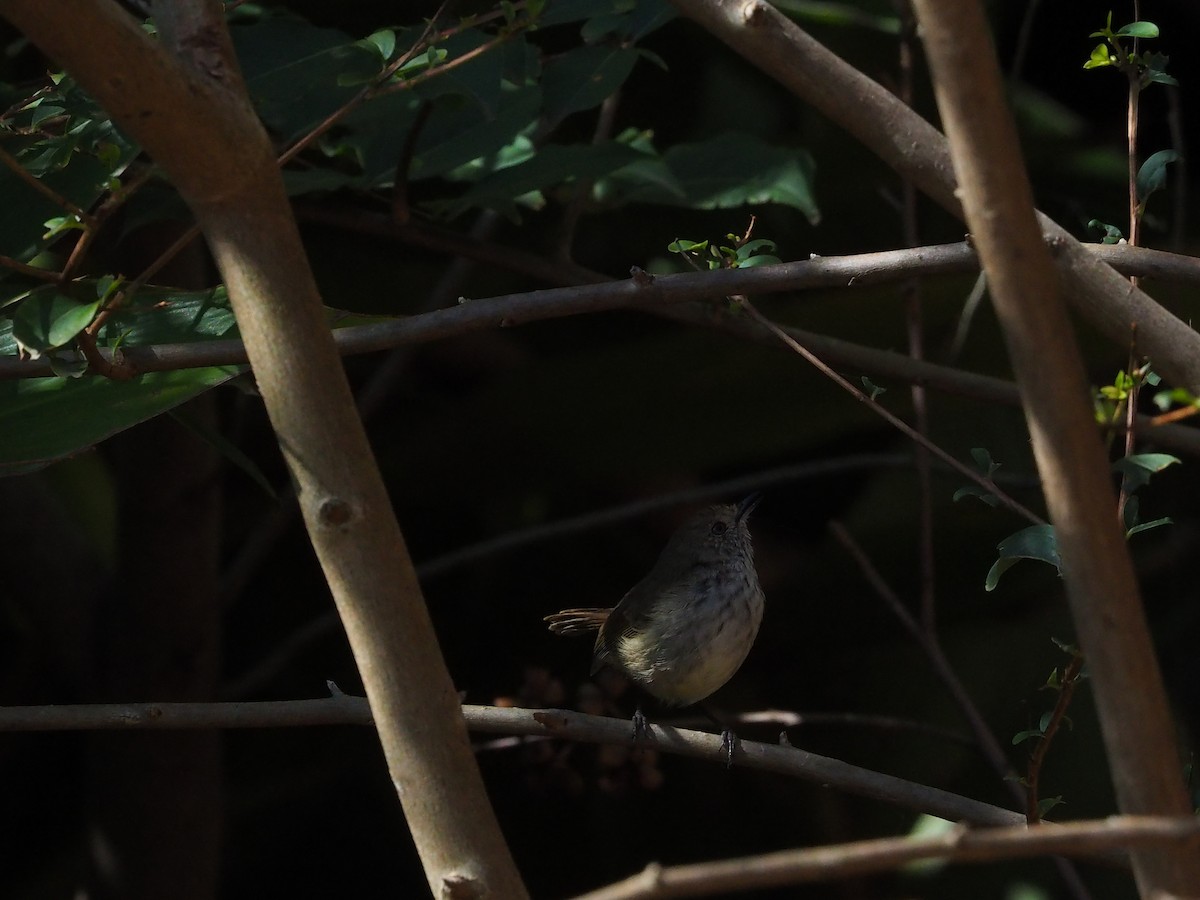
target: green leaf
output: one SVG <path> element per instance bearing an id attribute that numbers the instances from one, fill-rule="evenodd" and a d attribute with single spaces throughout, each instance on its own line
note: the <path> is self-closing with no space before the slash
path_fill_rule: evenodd
<path id="1" fill-rule="evenodd" d="M 862 384 L 867 391 L 872 402 L 879 396 L 888 390 L 873 383 L 865 374 L 861 379 Z"/>
<path id="2" fill-rule="evenodd" d="M 998 545 L 999 557 L 990 570 L 985 580 L 985 590 L 990 591 L 994 590 L 1000 578 L 1005 571 L 1021 559 L 1034 559 L 1049 563 L 1061 572 L 1061 558 L 1058 551 L 1054 529 L 1051 524 L 1030 526 L 1007 537 Z"/>
<path id="3" fill-rule="evenodd" d="M 1104 244 L 1115 244 L 1120 242 L 1124 238 L 1123 233 L 1119 227 L 1104 223 L 1097 219 L 1091 219 L 1088 223 L 1088 228 L 1101 230 L 1106 233 L 1101 242 Z"/>
<path id="4" fill-rule="evenodd" d="M 1153 401 L 1158 409 L 1165 411 L 1176 403 L 1188 406 L 1200 406 L 1200 399 L 1184 388 L 1174 388 L 1167 391 L 1160 391 L 1154 395 Z"/>
<path id="5" fill-rule="evenodd" d="M 952 496 L 952 501 L 957 502 L 966 497 L 974 497 L 994 508 L 998 507 L 1000 504 L 999 498 L 992 493 L 976 485 L 965 485 L 957 489 Z"/>
<path id="6" fill-rule="evenodd" d="M 408 176 L 413 181 L 447 175 L 456 180 L 477 180 L 488 173 L 533 155 L 532 143 L 522 135 L 534 129 L 541 101 L 541 90 L 535 86 L 500 89 L 497 72 L 495 98 L 459 93 L 440 97 L 433 103 L 432 112 L 420 131 Z M 347 133 L 327 145 L 337 151 L 351 150 L 362 166 L 362 186 L 387 187 L 395 182 L 397 160 L 412 130 L 423 99 L 408 92 L 389 94 L 358 108 L 343 120 Z M 484 93 L 485 87 L 466 72 L 459 73 L 462 91 L 475 88 Z M 449 74 L 431 80 L 431 86 L 442 82 Z M 446 88 L 455 86 L 445 81 Z"/>
<path id="7" fill-rule="evenodd" d="M 12 320 L 12 337 L 26 350 L 37 356 L 48 350 L 65 345 L 90 324 L 101 303 L 100 299 L 85 304 L 63 294 L 54 286 L 35 289 L 22 301 Z"/>
<path id="8" fill-rule="evenodd" d="M 382 67 L 379 46 L 371 41 L 356 41 L 339 30 L 319 28 L 298 19 L 282 15 L 268 18 L 254 24 L 233 26 L 231 34 L 250 94 L 260 115 L 284 140 L 290 142 L 323 120 L 358 92 L 361 85 L 379 73 Z"/>
<path id="9" fill-rule="evenodd" d="M 1174 524 L 1173 519 L 1169 517 L 1163 517 L 1152 521 L 1136 524 L 1129 528 L 1126 533 L 1127 538 L 1135 534 L 1169 524 Z"/>
<path id="10" fill-rule="evenodd" d="M 52 377 L 0 381 L 0 476 L 33 470 L 80 451 L 116 433 L 169 410 L 204 391 L 225 382 L 245 369 L 239 365 L 145 374 L 129 381 L 118 381 L 93 375 L 80 378 Z M 113 312 L 97 335 L 97 345 L 104 347 L 191 343 L 237 337 L 237 327 L 223 287 L 194 293 L 147 286 L 137 293 L 132 304 Z M 14 322 L 0 318 L 0 355 L 15 356 L 18 348 Z M 377 317 L 351 316 L 337 310 L 325 310 L 332 328 L 381 320 Z M 73 283 L 72 287 L 82 293 L 94 295 L 113 285 L 107 277 Z M 52 356 L 56 369 L 61 356 Z"/>
<path id="11" fill-rule="evenodd" d="M 1055 646 L 1063 652 L 1070 655 L 1075 656 L 1081 655 L 1077 644 L 1051 636 L 1050 640 Z"/>
<path id="12" fill-rule="evenodd" d="M 1136 191 L 1139 202 L 1143 204 L 1150 195 L 1164 187 L 1166 182 L 1166 166 L 1170 163 L 1179 160 L 1180 156 L 1176 150 L 1161 150 L 1149 156 L 1139 169 L 1136 178 Z"/>
<path id="13" fill-rule="evenodd" d="M 395 50 L 396 42 L 396 32 L 391 29 L 383 29 L 373 33 L 364 39 L 367 44 L 375 48 L 379 54 L 381 63 L 385 63 L 390 60 Z"/>
<path id="14" fill-rule="evenodd" d="M 748 242 L 737 248 L 736 254 L 739 259 L 747 258 L 761 251 L 773 252 L 777 248 L 775 242 L 767 239 L 755 239 Z"/>
<path id="15" fill-rule="evenodd" d="M 646 161 L 655 157 L 643 157 L 630 166 L 615 173 L 602 187 L 605 199 L 611 203 L 644 202 L 696 209 L 720 209 L 777 202 L 798 209 L 814 224 L 820 221 L 820 213 L 813 194 L 813 175 L 815 167 L 809 154 L 802 149 L 775 147 L 745 133 L 727 133 L 698 143 L 676 145 L 657 159 L 662 166 L 647 166 Z"/>
<path id="16" fill-rule="evenodd" d="M 1001 465 L 995 462 L 986 448 L 972 448 L 970 452 L 977 468 L 984 476 L 990 478 Z"/>
<path id="17" fill-rule="evenodd" d="M 1111 54 L 1107 44 L 1101 43 L 1093 49 L 1089 58 L 1083 65 L 1083 69 L 1091 69 L 1108 66 L 1112 66 L 1116 64 L 1116 57 Z"/>
<path id="18" fill-rule="evenodd" d="M 1150 69 L 1145 75 L 1145 80 L 1149 83 L 1158 83 L 1175 86 L 1179 85 L 1179 81 L 1172 76 L 1160 70 Z"/>
<path id="19" fill-rule="evenodd" d="M 1143 69 L 1142 79 L 1144 83 L 1159 83 L 1178 86 L 1178 81 L 1166 73 L 1166 68 L 1169 63 L 1169 57 L 1163 53 L 1155 53 L 1143 54 Z"/>
<path id="20" fill-rule="evenodd" d="M 776 250 L 776 244 L 772 241 L 765 239 L 758 239 L 750 241 L 733 251 L 733 256 L 736 262 L 736 267 L 743 268 L 772 264 L 777 264 L 782 261 L 770 252 Z"/>
<path id="21" fill-rule="evenodd" d="M 614 140 L 597 144 L 547 145 L 528 161 L 502 169 L 482 179 L 458 199 L 446 205 L 446 215 L 457 215 L 473 207 L 486 207 L 507 210 L 522 196 L 567 182 L 601 177 L 618 169 L 640 156 L 639 152 Z"/>
<path id="22" fill-rule="evenodd" d="M 770 254 L 759 254 L 740 260 L 737 264 L 737 268 L 744 268 L 755 267 L 765 265 L 774 265 L 781 264 L 782 260 L 778 257 Z"/>
<path id="23" fill-rule="evenodd" d="M 1042 738 L 1042 732 L 1035 730 L 1024 730 L 1014 735 L 1011 742 L 1014 747 L 1032 738 Z"/>
<path id="24" fill-rule="evenodd" d="M 1056 807 L 1065 803 L 1060 794 L 1059 796 L 1044 798 L 1038 801 L 1038 807 L 1039 815 L 1044 818 L 1047 815 Z"/>
<path id="25" fill-rule="evenodd" d="M 1148 39 L 1157 38 L 1159 35 L 1159 29 L 1154 23 L 1146 21 L 1137 21 L 1123 26 L 1116 31 L 1116 35 L 1120 37 L 1128 37 Z"/>
<path id="26" fill-rule="evenodd" d="M 546 63 L 541 83 L 544 96 L 543 110 L 548 121 L 555 124 L 570 114 L 596 107 L 620 87 L 631 73 L 638 56 L 635 48 L 622 46 L 596 45 L 574 49 Z"/>
<path id="27" fill-rule="evenodd" d="M 1133 492 L 1148 484 L 1152 475 L 1162 471 L 1171 465 L 1180 463 L 1180 459 L 1168 454 L 1156 453 L 1132 454 L 1118 459 L 1112 465 L 1112 470 L 1124 476 L 1127 491 Z"/>
<path id="28" fill-rule="evenodd" d="M 159 414 L 234 376 L 241 370 L 237 367 L 220 367 L 145 374 L 131 381 L 120 382 L 101 377 L 16 379 L 0 382 L 0 475 L 12 475 L 32 471 L 91 446 L 108 437 Z"/>

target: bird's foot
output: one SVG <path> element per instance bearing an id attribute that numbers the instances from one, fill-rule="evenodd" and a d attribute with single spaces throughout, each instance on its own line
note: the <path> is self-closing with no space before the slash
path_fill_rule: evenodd
<path id="1" fill-rule="evenodd" d="M 635 710 L 632 718 L 633 728 L 633 737 L 636 742 L 650 739 L 649 723 L 642 711 L 640 705 Z"/>
<path id="2" fill-rule="evenodd" d="M 725 753 L 727 769 L 733 767 L 733 756 L 738 740 L 737 736 L 732 730 L 725 728 L 721 732 L 722 745 L 722 749 Z"/>

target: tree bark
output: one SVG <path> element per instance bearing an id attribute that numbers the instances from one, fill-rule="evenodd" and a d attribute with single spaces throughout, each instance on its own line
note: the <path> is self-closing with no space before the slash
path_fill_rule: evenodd
<path id="1" fill-rule="evenodd" d="M 1046 501 L 1055 528 L 1068 600 L 1087 662 L 1120 808 L 1126 813 L 1188 816 L 1191 812 L 1171 718 L 1117 509 L 1107 459 L 1095 427 L 1082 360 L 1073 336 L 1053 262 L 1041 236 L 1017 138 L 981 4 L 974 0 L 949 4 L 935 0 L 914 0 L 934 81 L 935 94 L 949 141 L 964 210 L 980 255 L 1021 394 Z M 1200 884 L 1200 856 L 1194 838 L 1189 844 L 1145 847 L 1132 852 L 1134 871 L 1143 897 L 1194 894 Z"/>
<path id="2" fill-rule="evenodd" d="M 763 0 L 670 0 L 682 15 L 692 18 L 764 72 L 860 140 L 893 169 L 958 218 L 964 217 L 946 138 L 941 133 L 882 86 L 836 56 Z M 1139 352 L 1152 360 L 1155 370 L 1174 384 L 1200 394 L 1200 334 L 1094 257 L 1066 231 L 1043 214 L 1038 214 L 1038 234 L 1044 233 L 1056 247 L 1055 262 L 1068 302 L 1123 351 L 1128 348 L 1131 323 L 1137 323 Z"/>
<path id="3" fill-rule="evenodd" d="M 36 0 L 3 0 L 0 11 L 80 82 L 167 173 L 198 219 L 225 282 L 263 399 L 294 481 L 308 532 L 327 578 L 363 680 L 391 775 L 435 896 L 524 897 L 526 893 L 492 811 L 470 747 L 457 695 L 446 669 L 413 568 L 338 358 L 268 139 L 251 106 L 233 55 L 220 4 L 201 0 L 155 3 L 161 42 L 148 37 L 135 20 L 110 0 L 82 0 L 49 4 Z"/>

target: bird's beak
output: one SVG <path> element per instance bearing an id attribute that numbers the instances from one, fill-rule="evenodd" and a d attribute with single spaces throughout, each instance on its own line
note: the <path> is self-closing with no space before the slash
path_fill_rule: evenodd
<path id="1" fill-rule="evenodd" d="M 737 504 L 735 518 L 739 523 L 745 520 L 759 503 L 762 498 L 761 492 L 755 492 L 746 497 Z"/>

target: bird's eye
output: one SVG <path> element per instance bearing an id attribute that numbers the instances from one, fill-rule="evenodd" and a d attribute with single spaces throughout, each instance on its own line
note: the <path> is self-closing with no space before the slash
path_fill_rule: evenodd
<path id="1" fill-rule="evenodd" d="M 711 526 L 711 535 L 719 536 L 725 533 L 728 527 L 725 522 L 718 521 Z"/>

